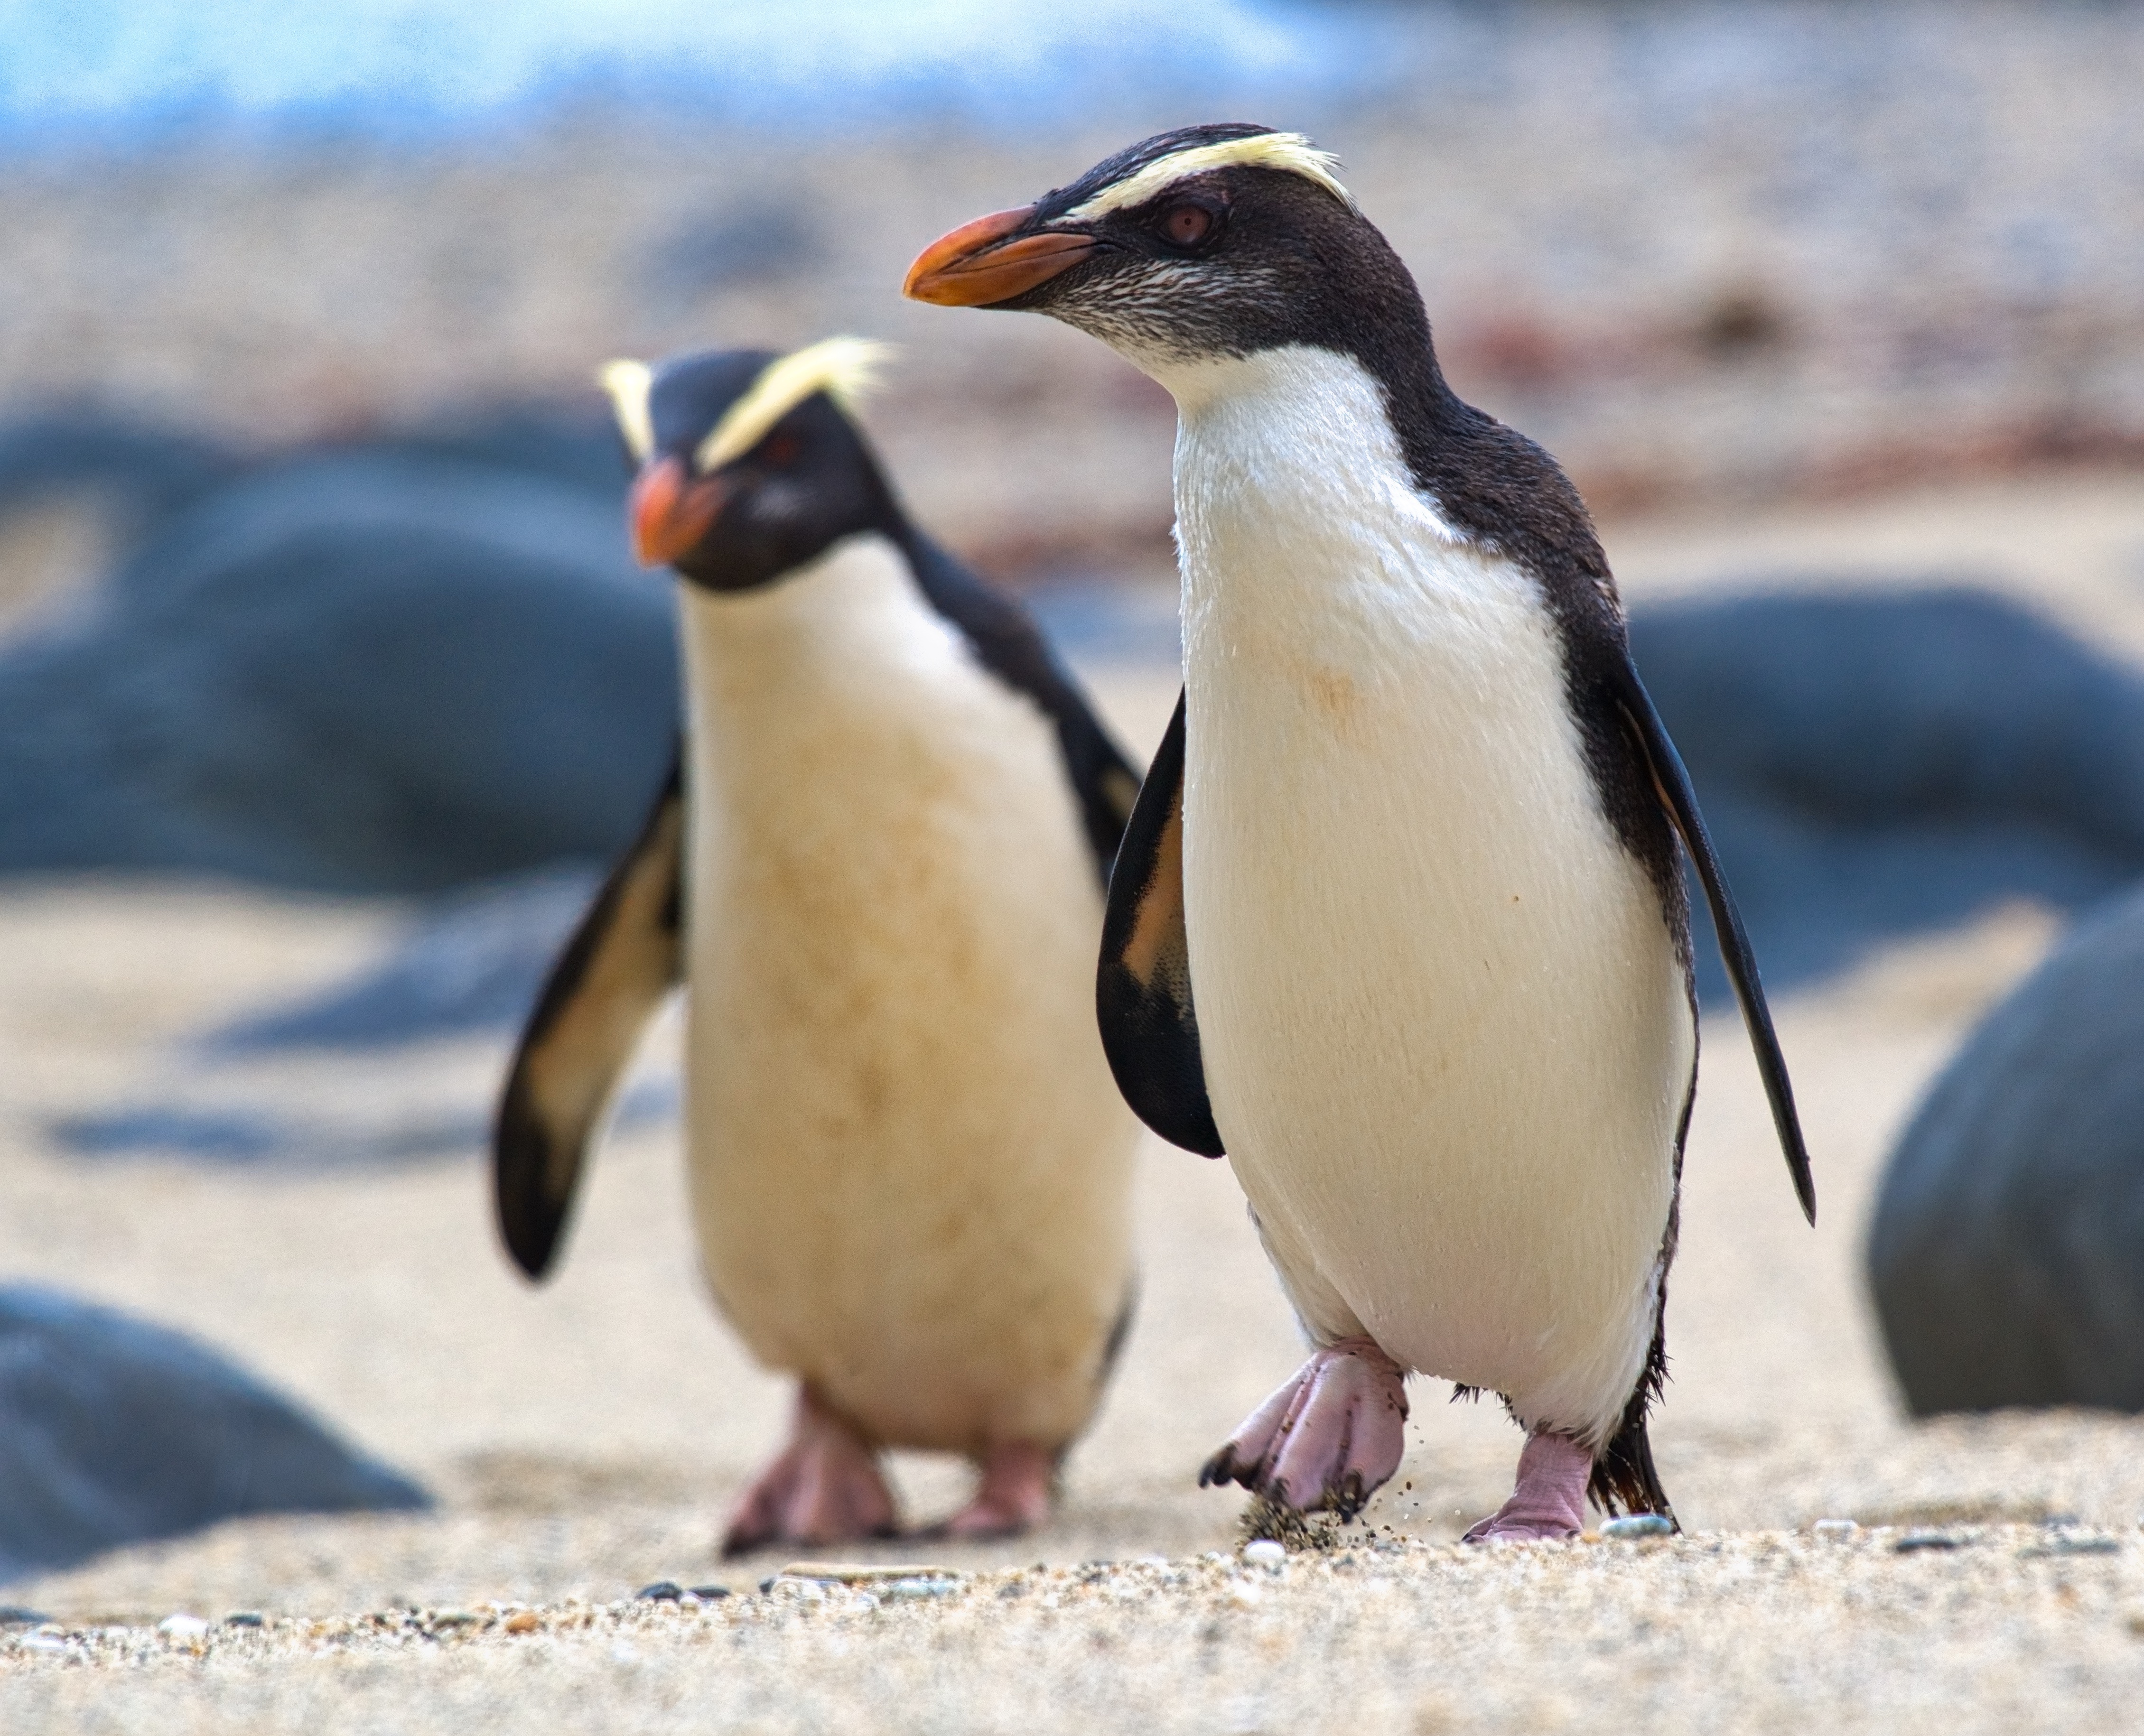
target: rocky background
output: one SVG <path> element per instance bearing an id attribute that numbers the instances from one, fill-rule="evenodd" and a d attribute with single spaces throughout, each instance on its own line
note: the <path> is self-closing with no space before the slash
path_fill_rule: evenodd
<path id="1" fill-rule="evenodd" d="M 719 345 L 787 345 L 841 329 L 896 340 L 909 354 L 873 420 L 923 513 L 996 574 L 1157 569 L 1164 563 L 1170 409 L 1163 394 L 1097 345 L 1040 320 L 952 315 L 897 300 L 906 262 L 951 223 L 1032 197 L 1130 139 L 1186 118 L 1185 102 L 1262 103 L 1257 118 L 1314 131 L 1417 275 L 1458 389 L 1555 450 L 1601 511 L 1707 508 L 2085 459 L 2144 464 L 2144 135 L 2133 117 L 2144 60 L 2144 8 L 1905 2 L 1868 7 L 1756 4 L 1332 9 L 1376 31 L 1385 74 L 1342 96 L 1317 82 L 1206 97 L 1094 98 L 1108 119 L 1081 124 L 1035 69 L 1037 124 L 1015 130 L 957 118 L 887 126 L 813 114 L 782 130 L 725 117 L 736 100 L 621 107 L 593 98 L 414 137 L 347 126 L 196 126 L 122 149 L 72 136 L 44 150 L 17 137 L 0 178 L 0 404 L 99 408 L 270 450 L 534 399 L 592 414 L 591 370 L 607 357 Z M 0 558 L 18 595 L 35 561 Z"/>

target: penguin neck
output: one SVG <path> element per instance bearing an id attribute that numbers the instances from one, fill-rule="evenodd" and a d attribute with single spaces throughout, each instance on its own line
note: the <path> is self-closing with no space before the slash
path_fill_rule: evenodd
<path id="1" fill-rule="evenodd" d="M 811 562 L 765 586 L 747 592 L 712 593 L 690 583 L 679 587 L 694 753 L 704 761 L 750 737 L 757 717 L 798 706 L 837 702 L 871 668 L 901 662 L 918 637 L 940 637 L 944 632 L 915 582 L 904 552 L 890 537 L 875 530 L 841 538 Z"/>
<path id="2" fill-rule="evenodd" d="M 1488 542 L 1455 525 L 1438 497 L 1420 486 L 1392 421 L 1387 390 L 1357 358 L 1318 347 L 1297 345 L 1169 367 L 1157 374 L 1179 405 L 1174 488 L 1188 658 L 1242 648 L 1248 636 L 1315 636 L 1341 630 L 1365 608 L 1382 617 L 1395 604 L 1417 613 L 1531 602 L 1533 588 Z"/>

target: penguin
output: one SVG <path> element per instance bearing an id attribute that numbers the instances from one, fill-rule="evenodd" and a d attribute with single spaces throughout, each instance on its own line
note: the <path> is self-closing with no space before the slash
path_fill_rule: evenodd
<path id="1" fill-rule="evenodd" d="M 1149 1126 L 1182 1148 L 1229 1160 L 1313 1354 L 1204 1466 L 1201 1484 L 1238 1483 L 1288 1508 L 1354 1514 L 1400 1463 L 1411 1373 L 1498 1395 L 1526 1436 L 1512 1497 L 1467 1533 L 1472 1540 L 1569 1537 L 1582 1530 L 1586 1504 L 1674 1517 L 1646 1435 L 1665 1368 L 1662 1319 L 1698 1046 L 1684 851 L 1706 893 L 1802 1208 L 1814 1221 L 1809 1163 L 1757 970 L 1682 764 L 1632 665 L 1610 568 L 1579 495 L 1548 454 L 1457 397 L 1440 373 L 1422 302 L 1408 270 L 1339 180 L 1338 161 L 1298 134 L 1232 123 L 1171 131 L 1128 148 L 1034 203 L 956 228 L 916 259 L 906 293 L 928 304 L 1040 311 L 1099 338 L 1172 392 L 1179 415 L 1174 470 L 1186 680 L 1124 841 L 1110 892 L 1096 991 L 1104 1045 L 1129 1102 Z"/>
<path id="2" fill-rule="evenodd" d="M 881 346 L 835 338 L 786 355 L 742 350 L 611 365 L 603 376 L 637 472 L 627 506 L 638 558 L 676 571 L 686 692 L 682 751 L 645 826 L 564 946 L 520 1038 L 494 1123 L 497 1220 L 511 1257 L 532 1279 L 550 1269 L 592 1137 L 643 1029 L 676 983 L 685 985 L 684 1114 L 691 1212 L 712 1298 L 759 1362 L 798 1381 L 791 1439 L 737 1504 L 724 1553 L 893 1534 L 896 1511 L 876 1459 L 886 1447 L 953 1451 L 980 1464 L 978 1493 L 937 1535 L 1006 1535 L 1047 1517 L 1058 1462 L 1090 1418 L 1128 1321 L 1132 1274 L 1129 1188 L 1139 1127 L 1114 1086 L 1092 1017 L 1091 983 L 1107 875 L 1135 800 L 1139 780 L 1023 608 L 968 573 L 909 519 L 848 412 L 881 359 Z"/>

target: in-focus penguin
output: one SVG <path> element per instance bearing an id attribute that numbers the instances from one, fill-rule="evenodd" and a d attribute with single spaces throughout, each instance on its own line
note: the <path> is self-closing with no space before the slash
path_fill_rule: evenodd
<path id="1" fill-rule="evenodd" d="M 1187 684 L 1128 831 L 1112 886 L 1098 991 L 1105 1049 L 1133 1108 L 1164 1138 L 1231 1162 L 1315 1354 L 1204 1467 L 1297 1507 L 1353 1510 L 1399 1464 L 1409 1371 L 1498 1393 L 1528 1436 L 1512 1498 L 1471 1536 L 1566 1536 L 1581 1529 L 1588 1490 L 1604 1508 L 1670 1511 L 1647 1446 L 1646 1413 L 1664 1376 L 1661 1320 L 1697 1044 L 1680 837 L 1706 888 L 1804 1210 L 1814 1209 L 1806 1155 L 1755 969 L 1680 761 L 1632 667 L 1610 568 L 1576 492 L 1545 452 L 1457 398 L 1442 377 L 1413 280 L 1338 179 L 1335 162 L 1298 135 L 1222 124 L 1166 133 L 1124 151 L 1030 206 L 976 220 L 925 251 L 906 285 L 922 301 L 1040 310 L 1099 336 L 1172 391 L 1180 411 L 1175 470 Z"/>
<path id="2" fill-rule="evenodd" d="M 788 355 L 735 351 L 605 370 L 621 430 L 640 468 L 628 508 L 638 557 L 678 572 L 688 712 L 682 766 L 561 955 L 522 1038 L 496 1122 L 495 1200 L 506 1244 L 532 1277 L 548 1268 L 593 1131 L 644 1025 L 676 981 L 687 985 L 685 1101 L 690 1190 L 703 1266 L 716 1301 L 759 1360 L 800 1379 L 793 1437 L 733 1514 L 726 1550 L 890 1533 L 896 1515 L 875 1456 L 886 1446 L 958 1451 L 981 1465 L 980 1491 L 944 1529 L 970 1537 L 1018 1530 L 1046 1515 L 1055 1466 L 1092 1413 L 1126 1317 L 1131 1277 L 1129 1189 L 1138 1128 L 1113 1084 L 1093 1023 L 1091 975 L 1106 881 L 1138 781 L 1020 608 L 975 579 L 909 522 L 845 408 L 873 363 L 875 345 L 833 339 Z"/>

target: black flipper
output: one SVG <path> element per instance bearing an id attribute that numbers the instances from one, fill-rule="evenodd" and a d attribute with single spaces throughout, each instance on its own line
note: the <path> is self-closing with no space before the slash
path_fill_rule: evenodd
<path id="1" fill-rule="evenodd" d="M 1634 667 L 1625 658 L 1620 661 L 1610 677 L 1618 702 L 1645 757 L 1662 804 L 1673 821 L 1702 884 L 1729 976 L 1741 1009 L 1797 1198 L 1809 1223 L 1814 1223 L 1815 1199 L 1812 1173 L 1788 1074 L 1765 999 L 1756 961 L 1711 841 L 1705 828 L 1689 775 Z"/>
<path id="2" fill-rule="evenodd" d="M 553 966 L 521 1036 L 497 1114 L 493 1141 L 495 1207 L 502 1237 L 516 1262 L 532 1279 L 543 1277 L 552 1263 L 593 1131 L 651 1017 L 682 975 L 682 915 L 684 808 L 682 760 L 672 770 L 639 837 L 611 872 Z"/>
<path id="3" fill-rule="evenodd" d="M 1185 711 L 1182 695 L 1154 758 L 1125 832 L 1109 885 L 1097 986 L 1097 1003 L 1102 1043 L 1120 1090 L 1142 1122 L 1174 1144 L 1211 1158 L 1225 1155 L 1208 1096 L 1193 999 L 1183 897 L 1182 823 Z"/>
<path id="4" fill-rule="evenodd" d="M 1138 775 L 1092 712 L 1075 681 L 1057 659 L 1033 619 L 1017 601 L 984 583 L 913 527 L 903 523 L 898 533 L 901 544 L 926 601 L 963 634 L 980 662 L 1000 681 L 1028 696 L 1051 718 L 1102 880 L 1106 883 L 1141 785 Z"/>

